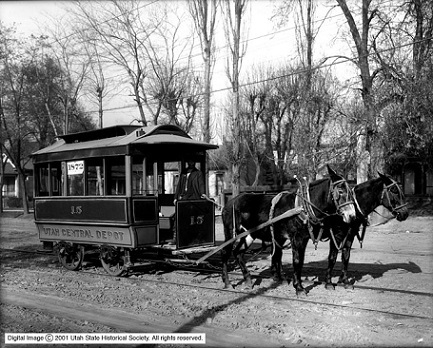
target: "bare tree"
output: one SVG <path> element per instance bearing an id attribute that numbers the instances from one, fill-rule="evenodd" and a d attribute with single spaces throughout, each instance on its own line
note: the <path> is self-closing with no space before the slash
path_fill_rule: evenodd
<path id="1" fill-rule="evenodd" d="M 261 169 L 263 154 L 262 148 L 263 138 L 260 133 L 260 118 L 262 113 L 266 111 L 266 99 L 269 94 L 269 84 L 265 82 L 260 83 L 259 81 L 265 81 L 266 71 L 264 67 L 260 67 L 253 70 L 248 80 L 247 87 L 244 88 L 243 99 L 245 100 L 246 108 L 243 126 L 243 138 L 245 139 L 244 143 L 255 165 L 255 177 L 252 186 L 258 186 L 262 168 Z"/>
<path id="2" fill-rule="evenodd" d="M 381 87 L 378 92 L 379 106 L 385 124 L 384 131 L 380 133 L 386 152 L 384 156 L 387 168 L 393 173 L 400 173 L 407 157 L 418 158 L 427 167 L 433 168 L 433 143 L 431 135 L 433 122 L 431 121 L 432 105 L 431 91 L 432 87 L 433 44 L 431 39 L 433 32 L 433 3 L 424 1 L 412 0 L 394 7 L 394 11 L 387 15 L 380 17 L 380 22 L 385 28 L 380 42 L 374 42 L 375 58 L 381 70 L 377 80 Z M 387 50 L 381 50 L 380 45 L 385 46 Z"/>
<path id="3" fill-rule="evenodd" d="M 145 48 L 149 65 L 147 83 L 142 86 L 153 99 L 153 122 L 175 124 L 181 126 L 185 131 L 189 132 L 193 126 L 195 118 L 201 104 L 201 82 L 194 70 L 192 63 L 191 54 L 194 40 L 187 31 L 183 31 L 184 16 L 179 17 L 173 8 L 163 8 L 164 14 L 158 13 L 158 17 L 163 16 L 167 20 L 158 24 Z"/>
<path id="4" fill-rule="evenodd" d="M 247 0 L 231 0 L 225 2 L 225 11 L 226 23 L 225 27 L 226 33 L 226 38 L 229 44 L 230 54 L 228 60 L 232 62 L 227 64 L 227 75 L 230 81 L 232 92 L 232 134 L 233 148 L 232 152 L 233 156 L 232 173 L 232 192 L 233 196 L 237 196 L 240 191 L 240 169 L 242 158 L 242 151 L 241 147 L 242 141 L 241 122 L 241 118 L 239 110 L 240 103 L 239 84 L 239 76 L 241 68 L 241 61 L 245 53 L 246 47 L 241 48 L 242 24 L 243 16 L 246 9 Z"/>
<path id="5" fill-rule="evenodd" d="M 85 29 L 79 29 L 81 23 L 78 22 L 75 30 L 77 37 L 78 44 L 82 51 L 82 59 L 89 62 L 89 67 L 84 89 L 89 94 L 87 96 L 90 101 L 98 106 L 98 127 L 102 129 L 104 124 L 103 119 L 104 101 L 109 98 L 110 92 L 114 90 L 114 87 L 108 88 L 109 83 L 106 77 L 106 63 L 96 39 L 92 34 L 94 33 Z"/>
<path id="6" fill-rule="evenodd" d="M 210 142 L 211 138 L 210 131 L 210 108 L 212 71 L 212 67 L 214 63 L 214 46 L 215 26 L 220 0 L 190 0 L 189 5 L 191 14 L 194 20 L 196 31 L 199 35 L 205 68 L 204 73 L 204 91 L 203 124 L 203 140 L 206 142 Z"/>
<path id="7" fill-rule="evenodd" d="M 314 21 L 317 7 L 317 2 L 313 0 L 284 0 L 275 5 L 274 14 L 272 18 L 277 21 L 277 26 L 281 26 L 289 22 L 291 15 L 294 15 L 297 45 L 297 48 L 302 66 L 303 65 L 306 76 L 306 88 L 308 92 L 309 86 L 310 88 L 313 69 L 313 53 L 314 43 L 320 29 Z"/>
<path id="8" fill-rule="evenodd" d="M 83 95 L 83 89 L 86 81 L 90 66 L 90 57 L 81 54 L 82 48 L 78 35 L 71 35 L 71 28 L 63 22 L 61 18 L 52 18 L 50 27 L 46 29 L 49 36 L 50 42 L 46 47 L 45 51 L 55 58 L 60 68 L 61 76 L 61 90 L 58 91 L 58 97 L 63 106 L 64 118 L 64 126 L 63 133 L 66 134 L 70 131 L 77 131 L 74 129 L 70 129 L 71 117 L 75 117 L 78 113 L 78 101 Z M 50 113 L 52 111 L 46 110 Z"/>
<path id="9" fill-rule="evenodd" d="M 25 169 L 26 161 L 28 161 L 29 149 L 27 145 L 29 139 L 30 131 L 28 127 L 28 116 L 25 112 L 26 92 L 25 86 L 26 82 L 26 73 L 21 63 L 28 59 L 23 49 L 23 43 L 18 41 L 15 37 L 15 30 L 12 28 L 6 28 L 0 23 L 0 63 L 1 68 L 0 73 L 0 101 L 1 143 L 2 151 L 13 164 L 18 173 L 19 187 L 20 194 L 22 198 L 24 213 L 29 214 L 29 208 L 25 180 L 26 176 Z M 3 158 L 1 158 L 1 164 L 3 167 Z"/>
<path id="10" fill-rule="evenodd" d="M 92 32 L 97 39 L 105 58 L 109 61 L 122 68 L 128 76 L 132 90 L 132 94 L 139 110 L 142 124 L 146 126 L 148 121 L 145 115 L 144 106 L 145 106 L 152 115 L 152 110 L 148 104 L 148 99 L 143 88 L 143 82 L 147 75 L 146 64 L 146 53 L 145 49 L 149 36 L 159 24 L 149 23 L 142 17 L 141 9 L 150 4 L 146 2 L 134 1 L 125 2 L 114 0 L 101 2 L 78 2 L 75 14 L 81 21 L 86 29 Z"/>
<path id="11" fill-rule="evenodd" d="M 364 116 L 360 126 L 360 130 L 358 135 L 356 152 L 357 158 L 357 183 L 366 181 L 372 173 L 371 166 L 371 147 L 372 137 L 375 131 L 376 115 L 373 94 L 373 81 L 378 71 L 372 72 L 370 66 L 370 34 L 371 24 L 378 12 L 377 8 L 371 9 L 370 7 L 372 0 L 362 0 L 361 17 L 361 22 L 358 26 L 354 18 L 354 14 L 349 8 L 346 0 L 336 0 L 346 19 L 356 49 L 357 59 L 348 58 L 356 64 L 360 71 L 361 85 L 361 94 L 364 106 Z"/>

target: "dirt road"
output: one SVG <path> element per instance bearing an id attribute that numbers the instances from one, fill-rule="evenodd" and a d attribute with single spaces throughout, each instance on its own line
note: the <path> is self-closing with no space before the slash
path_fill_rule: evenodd
<path id="1" fill-rule="evenodd" d="M 18 253 L 3 250 L 1 254 L 1 342 L 4 347 L 4 333 L 33 332 L 91 333 L 158 332 L 164 333 L 185 332 L 206 334 L 207 346 L 218 347 L 381 346 L 414 347 L 433 346 L 433 221 L 433 217 L 417 217 L 401 223 L 392 220 L 386 224 L 369 228 L 362 250 L 356 242 L 352 253 L 350 274 L 355 281 L 354 289 L 349 290 L 339 287 L 332 291 L 325 290 L 322 283 L 327 261 L 328 243 L 320 243 L 317 251 L 309 244 L 304 272 L 309 293 L 307 297 L 297 298 L 291 283 L 276 283 L 267 277 L 270 263 L 269 254 L 261 255 L 258 260 L 249 264 L 250 269 L 256 274 L 254 290 L 242 290 L 242 278 L 237 273 L 232 276 L 233 291 L 223 290 L 219 273 L 202 273 L 191 271 L 175 271 L 157 268 L 135 273 L 127 278 L 106 277 L 99 265 L 89 264 L 80 272 L 68 272 L 60 267 L 56 258 L 50 255 Z M 22 219 L 2 218 L 0 222 L 1 247 L 34 250 L 40 248 L 32 218 Z M 284 252 L 283 261 L 289 280 L 291 276 L 291 251 Z M 221 239 L 221 225 L 216 236 Z"/>

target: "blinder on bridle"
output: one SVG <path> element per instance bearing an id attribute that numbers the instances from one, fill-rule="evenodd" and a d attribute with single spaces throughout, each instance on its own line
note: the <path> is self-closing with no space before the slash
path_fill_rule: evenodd
<path id="1" fill-rule="evenodd" d="M 349 186 L 346 180 L 342 179 L 334 182 L 331 182 L 330 194 L 335 206 L 337 210 L 337 212 L 340 212 L 342 207 L 346 206 L 350 204 L 354 204 L 354 200 L 353 198 L 352 191 Z M 345 198 L 344 202 L 341 203 L 339 202 L 343 192 L 346 192 L 347 194 Z"/>
<path id="2" fill-rule="evenodd" d="M 387 185 L 384 182 L 384 188 L 382 192 L 381 201 L 383 206 L 385 195 L 390 207 L 390 211 L 394 216 L 398 214 L 400 210 L 408 205 L 408 203 L 401 203 L 404 202 L 404 196 L 402 191 L 400 187 L 397 182 L 392 179 L 393 178 L 388 177 L 389 180 L 391 180 L 391 184 Z M 394 196 L 392 197 L 398 196 L 397 203 L 398 201 L 398 206 L 393 206 L 393 201 L 391 200 L 390 195 Z M 398 192 L 396 193 L 392 192 L 392 188 L 396 187 Z"/>

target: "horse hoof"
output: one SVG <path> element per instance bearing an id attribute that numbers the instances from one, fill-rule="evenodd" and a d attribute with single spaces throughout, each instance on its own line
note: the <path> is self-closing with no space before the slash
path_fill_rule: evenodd
<path id="1" fill-rule="evenodd" d="M 248 278 L 246 279 L 244 284 L 246 288 L 252 289 L 253 288 L 253 284 L 251 278 Z"/>
<path id="2" fill-rule="evenodd" d="M 305 297 L 307 296 L 308 292 L 306 289 L 297 289 L 296 292 L 297 297 L 301 297 L 299 296 Z"/>
<path id="3" fill-rule="evenodd" d="M 253 289 L 253 284 L 251 283 L 245 283 L 244 285 L 244 289 L 246 290 L 250 290 Z"/>
<path id="4" fill-rule="evenodd" d="M 326 283 L 325 285 L 325 289 L 330 290 L 335 290 L 335 286 L 331 283 Z"/>
<path id="5" fill-rule="evenodd" d="M 348 282 L 344 284 L 344 288 L 347 289 L 353 290 L 354 289 L 354 285 L 349 282 Z"/>

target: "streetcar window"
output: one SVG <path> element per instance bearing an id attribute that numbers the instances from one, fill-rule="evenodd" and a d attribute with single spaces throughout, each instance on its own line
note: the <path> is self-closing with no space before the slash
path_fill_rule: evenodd
<path id="1" fill-rule="evenodd" d="M 86 160 L 87 174 L 87 195 L 92 196 L 100 196 L 104 195 L 104 178 L 103 163 L 103 159 L 98 158 L 96 159 L 90 159 Z"/>
<path id="2" fill-rule="evenodd" d="M 50 169 L 51 175 L 51 195 L 54 196 L 61 196 L 62 194 L 62 187 L 61 183 L 62 181 L 62 177 L 61 162 L 57 162 L 55 163 L 51 163 Z"/>
<path id="3" fill-rule="evenodd" d="M 125 161 L 125 157 L 119 157 L 107 158 L 106 163 L 108 164 L 106 165 L 107 171 L 106 175 L 107 185 L 107 191 L 108 195 L 126 195 L 126 182 Z"/>
<path id="4" fill-rule="evenodd" d="M 48 196 L 49 194 L 49 169 L 48 164 L 45 164 L 40 166 L 38 172 L 37 190 L 37 195 L 40 196 Z"/>
<path id="5" fill-rule="evenodd" d="M 132 160 L 132 195 L 155 195 L 154 176 L 154 163 L 152 160 L 144 158 L 143 156 L 134 156 Z"/>
<path id="6" fill-rule="evenodd" d="M 179 162 L 165 162 L 164 165 L 164 176 L 163 185 L 164 185 L 162 193 L 167 194 L 174 194 L 178 179 L 179 173 Z"/>
<path id="7" fill-rule="evenodd" d="M 61 196 L 61 165 L 60 161 L 55 163 L 47 164 L 41 164 L 36 167 L 36 188 L 35 192 L 37 196 Z"/>
<path id="8" fill-rule="evenodd" d="M 67 162 L 67 196 L 83 196 L 85 192 L 84 191 L 84 161 L 73 161 Z"/>
<path id="9" fill-rule="evenodd" d="M 146 195 L 143 178 L 144 176 L 144 171 L 145 161 L 143 157 L 133 157 L 132 164 L 132 195 Z"/>
<path id="10" fill-rule="evenodd" d="M 141 164 L 133 164 L 132 169 L 132 194 L 135 195 L 144 195 L 145 193 L 143 179 L 143 165 Z"/>
<path id="11" fill-rule="evenodd" d="M 155 195 L 155 186 L 154 167 L 154 163 L 150 161 L 146 161 L 146 165 L 145 182 L 145 191 L 147 195 Z"/>

